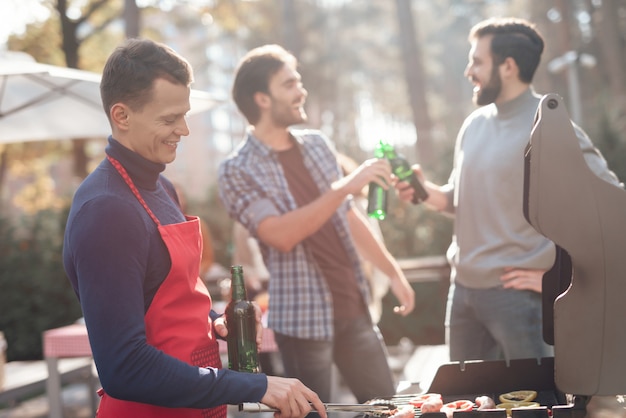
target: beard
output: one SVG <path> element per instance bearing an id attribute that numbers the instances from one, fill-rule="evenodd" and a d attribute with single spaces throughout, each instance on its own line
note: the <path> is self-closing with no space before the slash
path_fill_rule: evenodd
<path id="1" fill-rule="evenodd" d="M 286 127 L 306 122 L 308 119 L 306 112 L 302 108 L 298 113 L 294 108 L 288 107 L 282 107 L 275 107 L 272 111 L 272 118 L 274 122 L 278 125 Z"/>
<path id="2" fill-rule="evenodd" d="M 494 66 L 491 76 L 487 84 L 481 87 L 478 92 L 474 94 L 474 103 L 479 106 L 484 106 L 493 103 L 497 98 L 500 94 L 502 86 L 502 82 L 498 70 L 499 66 Z"/>

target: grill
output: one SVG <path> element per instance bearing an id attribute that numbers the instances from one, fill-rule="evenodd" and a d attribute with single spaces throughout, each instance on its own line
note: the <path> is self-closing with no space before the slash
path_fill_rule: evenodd
<path id="1" fill-rule="evenodd" d="M 503 361 L 476 361 L 466 362 L 462 365 L 458 363 L 443 364 L 438 370 L 427 392 L 442 394 L 443 404 L 462 399 L 474 401 L 476 397 L 485 395 L 490 397 L 497 405 L 500 394 L 518 390 L 535 390 L 538 394 L 534 401 L 542 405 L 538 408 L 512 409 L 511 418 L 576 418 L 585 416 L 587 397 L 575 397 L 573 403 L 569 403 L 566 394 L 557 389 L 554 380 L 554 358 L 511 360 L 508 365 Z M 479 410 L 475 409 L 471 411 L 454 411 L 453 418 L 507 418 L 507 413 L 505 409 Z M 382 399 L 392 401 L 399 408 L 409 404 L 410 399 L 417 394 L 405 394 Z M 435 418 L 446 418 L 445 413 L 422 413 L 416 408 L 414 417 Z"/>

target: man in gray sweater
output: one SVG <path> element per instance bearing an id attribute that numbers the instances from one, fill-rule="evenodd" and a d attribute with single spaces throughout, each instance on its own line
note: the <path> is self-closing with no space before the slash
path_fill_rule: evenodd
<path id="1" fill-rule="evenodd" d="M 535 231 L 523 216 L 523 154 L 529 139 L 540 97 L 534 92 L 531 83 L 544 47 L 544 40 L 531 23 L 520 19 L 500 18 L 481 22 L 471 29 L 469 39 L 471 46 L 465 74 L 474 86 L 474 101 L 479 107 L 464 121 L 457 138 L 453 167 L 448 184 L 440 186 L 424 181 L 430 196 L 426 202 L 429 207 L 454 216 L 454 236 L 447 254 L 452 270 L 446 322 L 450 359 L 454 361 L 538 358 L 552 355 L 551 347 L 544 343 L 542 335 L 541 281 L 543 274 L 553 265 L 555 253 L 554 244 Z M 618 180 L 608 168 L 605 160 L 580 128 L 574 126 L 587 163 L 596 174 L 607 181 L 617 184 Z M 398 183 L 399 195 L 404 200 L 411 200 L 413 190 L 405 183 Z M 418 166 L 415 171 L 424 179 Z"/>

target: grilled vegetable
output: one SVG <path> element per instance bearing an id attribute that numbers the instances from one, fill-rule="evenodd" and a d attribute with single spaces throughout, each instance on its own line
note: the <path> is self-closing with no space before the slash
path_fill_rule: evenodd
<path id="1" fill-rule="evenodd" d="M 501 409 L 506 409 L 507 413 L 507 416 L 511 416 L 511 410 L 514 408 L 531 408 L 538 407 L 541 405 L 540 404 L 536 402 L 522 401 L 520 402 L 505 402 L 497 405 L 496 408 Z"/>
<path id="2" fill-rule="evenodd" d="M 537 392 L 532 390 L 518 390 L 520 391 L 515 391 L 501 394 L 499 397 L 500 402 L 504 403 L 509 402 L 530 402 L 534 400 L 537 396 Z"/>

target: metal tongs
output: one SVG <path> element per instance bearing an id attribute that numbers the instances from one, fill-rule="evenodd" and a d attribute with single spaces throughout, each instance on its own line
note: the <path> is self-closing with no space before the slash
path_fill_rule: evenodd
<path id="1" fill-rule="evenodd" d="M 362 404 L 352 404 L 330 403 L 324 403 L 325 410 L 328 412 L 336 411 L 353 412 L 358 412 L 366 414 L 378 414 L 383 413 L 395 408 L 395 405 L 386 404 L 382 405 Z M 280 411 L 262 403 L 243 403 L 239 405 L 239 412 L 277 412 Z"/>

